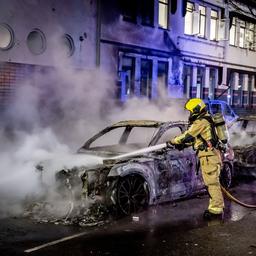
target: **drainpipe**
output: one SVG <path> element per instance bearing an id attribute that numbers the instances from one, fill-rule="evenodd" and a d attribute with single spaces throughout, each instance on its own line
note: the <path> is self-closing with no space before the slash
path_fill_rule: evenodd
<path id="1" fill-rule="evenodd" d="M 101 31 L 101 0 L 97 0 L 97 12 L 96 35 L 96 67 L 99 67 L 100 65 L 100 47 Z"/>

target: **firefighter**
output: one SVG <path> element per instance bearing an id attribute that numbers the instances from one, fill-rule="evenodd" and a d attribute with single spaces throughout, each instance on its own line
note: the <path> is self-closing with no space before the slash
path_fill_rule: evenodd
<path id="1" fill-rule="evenodd" d="M 222 218 L 224 206 L 224 202 L 219 180 L 219 177 L 222 163 L 220 153 L 216 146 L 213 140 L 213 134 L 212 127 L 208 120 L 210 116 L 207 111 L 205 103 L 201 99 L 197 98 L 191 98 L 185 105 L 185 109 L 190 112 L 189 121 L 190 125 L 187 131 L 180 135 L 174 138 L 167 142 L 167 146 L 172 145 L 179 149 L 184 148 L 186 144 L 191 144 L 196 152 L 199 159 L 204 183 L 206 186 L 210 196 L 208 209 L 204 213 L 203 218 L 209 220 L 216 218 Z"/>

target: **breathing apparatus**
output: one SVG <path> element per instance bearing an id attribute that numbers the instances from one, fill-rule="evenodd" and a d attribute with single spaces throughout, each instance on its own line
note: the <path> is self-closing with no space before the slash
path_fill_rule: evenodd
<path id="1" fill-rule="evenodd" d="M 214 121 L 215 130 L 219 140 L 224 144 L 228 144 L 227 143 L 229 139 L 229 136 L 227 128 L 223 115 L 221 113 L 217 113 L 213 115 L 212 114 L 213 123 Z"/>
<path id="2" fill-rule="evenodd" d="M 189 121 L 190 124 L 194 122 L 197 118 L 203 118 L 207 120 L 210 124 L 212 129 L 212 136 L 214 141 L 215 139 L 215 145 L 218 149 L 223 150 L 220 148 L 224 145 L 223 149 L 224 147 L 225 149 L 225 144 L 227 144 L 229 139 L 228 129 L 227 128 L 224 117 L 221 113 L 217 113 L 210 116 L 206 115 L 203 114 L 207 113 L 207 111 L 206 106 L 202 99 L 197 98 L 193 98 L 188 100 L 185 105 L 185 109 L 189 111 L 190 112 Z M 244 207 L 249 208 L 256 209 L 256 205 L 247 204 L 243 202 L 242 202 L 233 196 L 222 186 L 221 187 L 221 188 L 224 194 L 231 200 Z"/>

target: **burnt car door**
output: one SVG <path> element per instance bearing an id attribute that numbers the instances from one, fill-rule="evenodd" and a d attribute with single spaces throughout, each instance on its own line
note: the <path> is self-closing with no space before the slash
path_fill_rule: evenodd
<path id="1" fill-rule="evenodd" d="M 159 197 L 160 201 L 175 200 L 181 198 L 186 197 L 192 194 L 198 185 L 198 181 L 196 175 L 196 157 L 195 153 L 191 147 L 184 149 L 180 151 L 176 149 L 172 148 L 167 148 L 162 151 L 162 159 L 156 163 L 157 167 L 156 167 L 158 175 L 157 183 L 159 190 Z M 166 128 L 161 134 L 157 144 L 163 143 L 180 134 L 184 129 L 184 127 L 179 125 L 175 125 Z"/>

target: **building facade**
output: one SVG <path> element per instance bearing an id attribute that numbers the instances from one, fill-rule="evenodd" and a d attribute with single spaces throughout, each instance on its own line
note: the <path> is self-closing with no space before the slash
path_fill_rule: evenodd
<path id="1" fill-rule="evenodd" d="M 121 1 L 115 0 L 106 1 L 100 0 L 75 1 L 39 0 L 1 0 L 0 21 L 0 101 L 3 106 L 19 82 L 33 72 L 40 72 L 45 68 L 51 68 L 54 64 L 49 57 L 54 55 L 56 48 L 62 49 L 63 53 L 72 63 L 76 68 L 89 69 L 99 68 L 117 78 L 113 88 L 116 92 L 116 96 L 122 103 L 133 97 L 146 97 L 153 100 L 165 95 L 169 99 L 199 97 L 205 99 L 223 99 L 236 108 L 252 112 L 256 107 L 256 87 L 255 83 L 256 65 L 256 5 L 254 1 L 218 0 L 207 0 L 203 1 L 195 0 L 125 0 Z"/>

